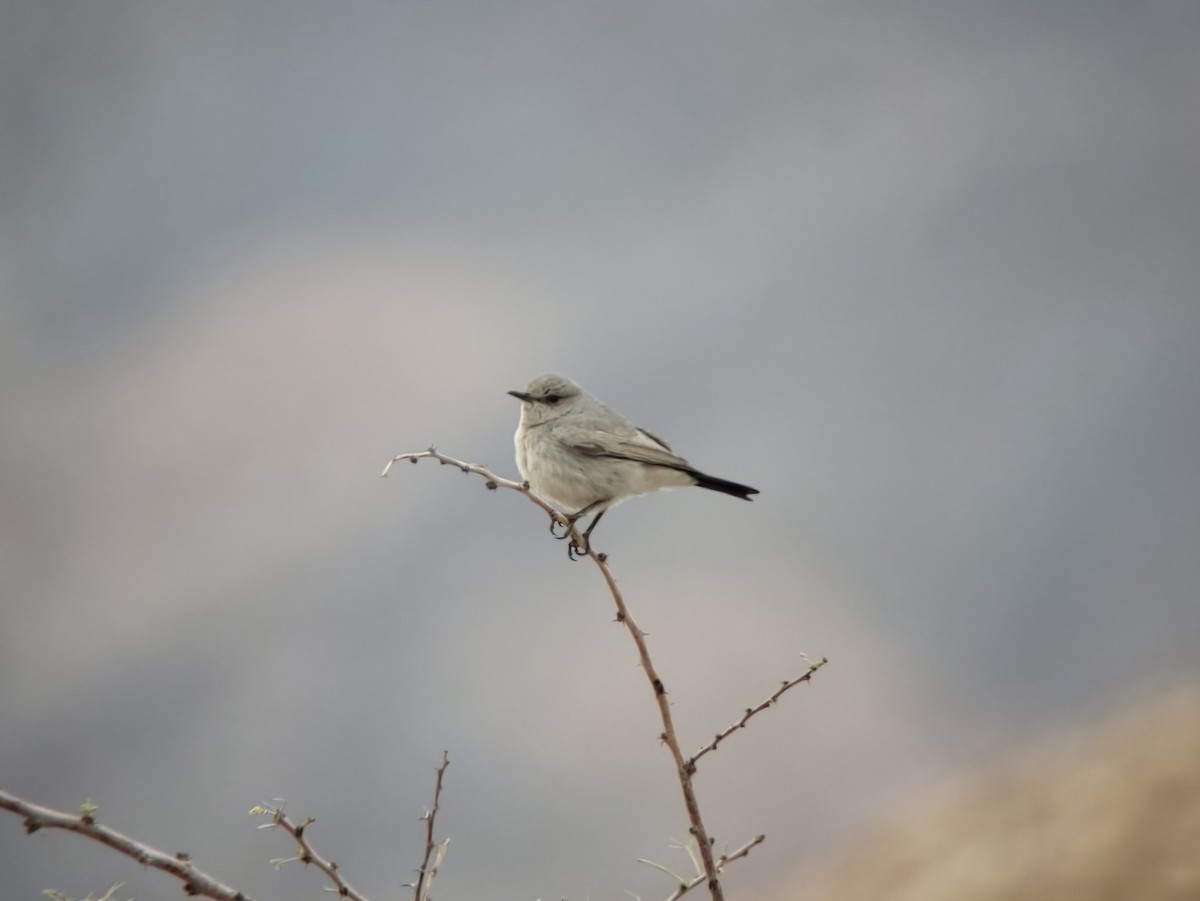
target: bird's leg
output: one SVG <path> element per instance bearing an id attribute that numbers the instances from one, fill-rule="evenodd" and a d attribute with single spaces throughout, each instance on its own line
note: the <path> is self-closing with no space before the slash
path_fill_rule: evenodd
<path id="1" fill-rule="evenodd" d="M 582 546 L 573 540 L 568 549 L 568 555 L 570 559 L 575 559 L 578 557 L 587 556 L 590 552 L 590 537 L 592 532 L 606 511 L 602 509 L 593 519 L 586 530 L 582 535 L 583 542 Z"/>
<path id="2" fill-rule="evenodd" d="M 571 529 L 578 520 L 586 516 L 596 507 L 606 503 L 608 499 L 604 498 L 586 506 L 580 510 L 572 514 L 561 514 L 566 521 L 566 525 L 562 535 L 557 534 L 555 526 L 562 524 L 556 519 L 552 517 L 550 528 L 551 533 L 556 539 L 561 540 L 566 538 L 570 535 Z"/>
<path id="3" fill-rule="evenodd" d="M 561 540 L 571 536 L 577 522 L 598 508 L 600 512 L 596 514 L 582 538 L 582 545 L 572 537 L 568 550 L 568 557 L 573 560 L 588 554 L 590 545 L 588 540 L 592 531 L 604 513 L 610 498 L 602 498 L 571 514 L 560 514 L 551 517 L 550 532 L 556 539 Z M 558 534 L 557 527 L 563 525 L 563 534 Z"/>
<path id="4" fill-rule="evenodd" d="M 606 511 L 602 509 L 593 519 L 583 534 L 584 541 L 590 546 L 590 537 L 600 520 Z"/>

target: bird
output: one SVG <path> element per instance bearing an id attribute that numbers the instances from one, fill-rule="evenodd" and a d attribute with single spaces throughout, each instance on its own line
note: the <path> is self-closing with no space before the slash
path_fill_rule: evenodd
<path id="1" fill-rule="evenodd" d="M 523 391 L 510 389 L 507 393 L 521 401 L 519 423 L 514 436 L 517 469 L 532 491 L 561 507 L 569 524 L 561 537 L 550 524 L 556 538 L 566 538 L 580 518 L 594 515 L 582 537 L 582 547 L 573 539 L 567 550 L 570 559 L 590 553 L 590 537 L 606 511 L 627 498 L 655 491 L 694 485 L 750 501 L 758 489 L 701 472 L 672 450 L 665 441 L 610 409 L 569 378 L 552 372 L 535 377 Z"/>

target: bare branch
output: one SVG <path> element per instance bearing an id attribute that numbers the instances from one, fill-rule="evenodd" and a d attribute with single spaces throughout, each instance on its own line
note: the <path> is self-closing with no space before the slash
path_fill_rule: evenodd
<path id="1" fill-rule="evenodd" d="M 690 832 L 697 844 L 713 901 L 723 901 L 723 892 L 718 879 L 719 874 L 712 852 L 712 843 L 704 826 L 692 780 L 695 770 L 684 760 L 674 725 L 666 689 L 651 660 L 645 638 L 646 633 L 640 629 L 630 615 L 603 553 L 593 554 L 589 548 L 587 553 L 597 564 L 608 586 L 617 609 L 617 620 L 625 625 L 637 648 L 643 669 L 651 685 L 658 706 L 663 729 L 660 737 L 673 757 L 690 824 Z"/>
<path id="2" fill-rule="evenodd" d="M 657 673 L 649 654 L 644 633 L 629 614 L 604 554 L 593 551 L 572 523 L 566 521 L 565 526 L 581 556 L 590 557 L 599 568 L 617 608 L 617 621 L 624 625 L 635 643 L 641 663 L 655 697 L 663 727 L 660 737 L 673 757 L 690 824 L 690 832 L 700 852 L 704 873 L 713 901 L 723 901 L 723 893 L 719 880 L 719 869 L 713 856 L 712 843 L 703 822 L 692 781 L 695 770 L 694 763 L 684 759 L 677 737 L 665 686 Z M 395 455 L 380 475 L 386 477 L 395 463 L 404 459 L 414 463 L 423 458 L 437 459 L 441 464 L 457 466 L 461 471 L 483 476 L 490 491 L 502 487 L 521 492 L 546 512 L 554 522 L 564 523 L 565 519 L 547 502 L 530 491 L 528 484 L 504 479 L 484 467 L 446 456 L 432 447 L 425 451 Z"/>
<path id="3" fill-rule="evenodd" d="M 444 775 L 449 764 L 448 753 L 444 750 L 441 764 L 437 767 L 434 797 L 432 806 L 423 817 L 426 823 L 426 841 L 424 857 L 418 872 L 418 877 L 414 887 L 414 901 L 427 901 L 435 877 L 445 854 L 449 839 L 437 844 L 434 841 L 434 823 L 439 807 Z M 435 847 L 438 853 L 434 855 Z"/>
<path id="4" fill-rule="evenodd" d="M 31 834 L 43 828 L 61 829 L 85 836 L 108 846 L 145 866 L 161 870 L 182 881 L 185 893 L 228 901 L 253 901 L 249 896 L 221 883 L 195 867 L 186 853 L 169 854 L 153 848 L 112 829 L 97 823 L 94 816 L 97 808 L 89 803 L 83 806 L 79 814 L 71 814 L 33 804 L 0 789 L 0 807 L 24 817 L 24 825 L 27 833 Z"/>
<path id="5" fill-rule="evenodd" d="M 687 766 L 694 771 L 697 762 L 706 754 L 717 749 L 718 745 L 725 739 L 738 730 L 743 729 L 752 717 L 778 702 L 781 696 L 790 689 L 799 684 L 809 682 L 818 670 L 828 663 L 828 658 L 824 657 L 820 660 L 811 664 L 808 670 L 796 679 L 783 681 L 780 688 L 768 698 L 753 708 L 747 708 L 740 720 L 734 723 L 716 735 L 713 741 L 696 752 L 687 762 Z"/>
<path id="6" fill-rule="evenodd" d="M 387 477 L 395 463 L 406 460 L 415 464 L 421 459 L 433 459 L 444 465 L 451 465 L 466 473 L 476 474 L 485 478 L 485 487 L 489 490 L 500 488 L 510 489 L 526 495 L 535 504 L 548 514 L 552 522 L 563 525 L 581 550 L 580 555 L 594 556 L 590 552 L 586 553 L 582 550 L 585 545 L 582 535 L 567 519 L 548 502 L 532 492 L 527 482 L 519 482 L 501 477 L 485 467 L 453 458 L 438 452 L 434 446 L 425 451 L 405 453 L 397 455 L 388 462 L 381 473 L 382 479 Z"/>
<path id="7" fill-rule="evenodd" d="M 367 901 L 366 897 L 351 887 L 342 876 L 335 862 L 325 859 L 314 850 L 306 835 L 307 828 L 316 822 L 314 817 L 309 817 L 299 824 L 292 822 L 281 808 L 273 808 L 262 806 L 256 806 L 250 810 L 251 815 L 264 815 L 272 817 L 272 822 L 258 828 L 281 828 L 290 835 L 297 845 L 300 853 L 294 858 L 275 861 L 277 867 L 291 860 L 314 865 L 326 875 L 334 885 L 338 894 L 356 901 Z"/>

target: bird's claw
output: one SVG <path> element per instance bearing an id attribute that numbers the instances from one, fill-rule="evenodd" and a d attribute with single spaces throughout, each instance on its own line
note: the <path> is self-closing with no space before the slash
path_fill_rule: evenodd
<path id="1" fill-rule="evenodd" d="M 567 538 L 571 533 L 573 522 L 567 518 L 562 521 L 556 516 L 552 516 L 550 524 L 550 532 L 553 537 L 559 540 Z M 561 535 L 557 533 L 556 527 L 562 526 L 563 531 Z"/>
<path id="2" fill-rule="evenodd" d="M 568 559 L 574 561 L 590 555 L 590 543 L 585 539 L 581 546 L 573 537 L 568 547 Z"/>

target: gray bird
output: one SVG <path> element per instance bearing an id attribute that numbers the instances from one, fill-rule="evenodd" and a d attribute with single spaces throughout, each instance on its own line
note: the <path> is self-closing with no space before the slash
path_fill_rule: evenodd
<path id="1" fill-rule="evenodd" d="M 597 400 L 573 381 L 558 374 L 544 374 L 531 381 L 526 390 L 507 392 L 521 401 L 520 421 L 514 437 L 518 470 L 534 492 L 561 506 L 572 524 L 584 516 L 595 514 L 583 536 L 585 547 L 570 546 L 569 553 L 587 554 L 590 536 L 607 509 L 630 497 L 662 489 L 695 485 L 751 501 L 757 489 L 700 472 L 676 454 L 664 441 L 635 425 Z"/>

